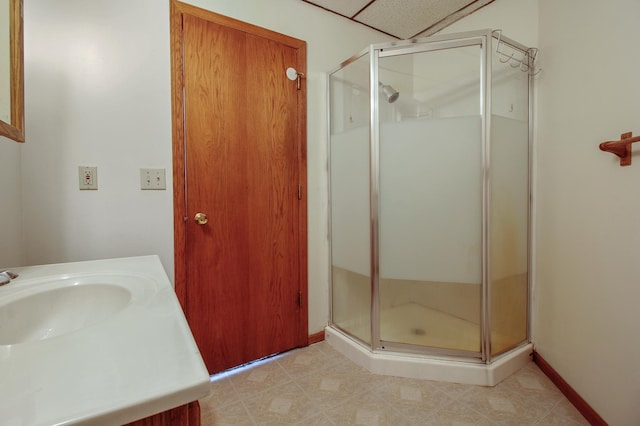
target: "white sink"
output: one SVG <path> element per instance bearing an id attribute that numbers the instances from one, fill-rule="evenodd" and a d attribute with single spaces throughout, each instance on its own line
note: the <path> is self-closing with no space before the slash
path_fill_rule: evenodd
<path id="1" fill-rule="evenodd" d="M 210 386 L 209 377 L 172 286 L 157 255 L 11 268 L 19 276 L 0 288 L 0 426 L 30 425 L 41 426 L 81 424 L 86 425 L 122 425 L 200 399 L 208 394 Z"/>
<path id="2" fill-rule="evenodd" d="M 27 342 L 46 339 L 72 332 L 99 322 L 110 317 L 127 306 L 132 298 L 131 292 L 124 287 L 112 284 L 96 283 L 81 283 L 75 280 L 70 283 L 64 282 L 70 280 L 60 280 L 59 282 L 47 283 L 47 289 L 8 301 L 0 301 L 0 345 L 10 345 Z"/>

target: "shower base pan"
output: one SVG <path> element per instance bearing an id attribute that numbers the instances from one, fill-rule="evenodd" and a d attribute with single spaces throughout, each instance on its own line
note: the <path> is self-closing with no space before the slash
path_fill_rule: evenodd
<path id="1" fill-rule="evenodd" d="M 360 366 L 375 374 L 477 385 L 486 386 L 495 386 L 531 361 L 530 355 L 534 349 L 532 343 L 524 344 L 496 358 L 491 364 L 485 364 L 468 360 L 461 360 L 453 358 L 435 357 L 424 355 L 399 353 L 386 351 L 382 352 L 378 351 L 373 352 L 337 329 L 330 326 L 325 328 L 325 340 L 335 349 Z"/>
<path id="2" fill-rule="evenodd" d="M 381 333 L 382 340 L 386 340 L 427 347 L 444 348 L 472 352 L 481 352 L 481 332 L 480 325 L 439 310 L 429 308 L 416 303 L 407 303 L 402 305 L 382 309 L 380 313 Z M 519 336 L 522 325 L 518 324 L 512 329 L 508 329 L 501 333 L 492 330 L 492 345 L 497 353 L 517 346 L 523 339 Z M 338 323 L 338 327 L 349 331 L 351 335 L 358 337 L 365 341 L 370 332 L 370 325 L 366 318 L 354 318 L 350 321 L 345 321 Z"/>

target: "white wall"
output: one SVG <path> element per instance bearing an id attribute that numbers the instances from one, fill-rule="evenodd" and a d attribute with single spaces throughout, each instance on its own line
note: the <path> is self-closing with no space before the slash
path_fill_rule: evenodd
<path id="1" fill-rule="evenodd" d="M 21 161 L 23 144 L 15 142 L 7 138 L 0 136 L 0 269 L 15 266 L 20 266 L 24 264 L 25 256 L 22 235 L 22 229 L 21 204 L 22 200 L 21 189 Z"/>
<path id="2" fill-rule="evenodd" d="M 486 29 L 501 29 L 506 36 L 526 46 L 533 47 L 537 47 L 538 41 L 538 0 L 495 0 L 495 1 L 453 24 L 439 32 L 439 34 L 445 34 Z"/>
<path id="3" fill-rule="evenodd" d="M 638 251 L 640 244 L 637 222 L 640 212 L 638 192 L 640 157 L 635 155 L 633 166 L 621 168 L 615 156 L 598 150 L 599 142 L 616 139 L 625 131 L 640 133 L 640 81 L 637 77 L 640 59 L 635 28 L 640 9 L 638 0 L 617 0 L 605 3 L 574 0 L 498 0 L 448 28 L 446 33 L 483 28 L 502 28 L 506 35 L 526 45 L 540 47 L 538 65 L 544 69 L 537 79 L 536 122 L 536 177 L 534 199 L 536 221 L 534 240 L 534 342 L 537 350 L 608 423 L 614 425 L 635 425 L 640 417 L 640 371 L 637 366 L 640 350 L 637 328 L 640 318 L 637 302 L 640 298 Z"/>
<path id="4" fill-rule="evenodd" d="M 36 264 L 158 253 L 169 275 L 173 276 L 170 85 L 168 19 L 168 5 L 151 0 L 124 1 L 30 0 L 24 4 L 25 38 L 25 94 L 27 139 L 23 155 L 24 232 L 28 264 Z M 138 170 L 142 167 L 167 168 L 167 191 L 140 191 Z M 78 188 L 78 165 L 98 166 L 98 191 L 82 191 Z"/>
<path id="5" fill-rule="evenodd" d="M 3 268 L 22 265 L 24 261 L 24 253 L 21 229 L 21 198 L 20 189 L 21 153 L 22 145 L 0 135 L 0 268 Z M 11 122 L 10 100 L 10 55 L 8 49 L 3 49 L 0 55 L 0 121 Z M 0 46 L 8 46 L 10 38 L 9 23 L 9 0 L 1 0 L 0 5 Z"/>
<path id="6" fill-rule="evenodd" d="M 639 424 L 640 418 L 640 340 L 638 336 L 640 288 L 640 236 L 638 221 L 640 217 L 640 157 L 636 152 L 631 167 L 620 167 L 614 155 L 599 151 L 598 144 L 603 141 L 618 139 L 621 133 L 631 131 L 640 136 L 640 55 L 637 26 L 640 15 L 640 2 L 633 0 L 598 2 L 540 0 L 540 45 L 542 73 L 539 78 L 538 135 L 537 258 L 536 278 L 535 341 L 537 350 L 606 421 L 613 425 Z"/>
<path id="7" fill-rule="evenodd" d="M 158 253 L 169 276 L 173 277 L 173 225 L 172 210 L 169 24 L 169 1 L 145 0 L 87 1 L 77 0 L 30 0 L 25 2 L 25 81 L 27 139 L 22 156 L 24 238 L 27 264 L 37 264 Z M 328 321 L 328 271 L 325 73 L 368 44 L 388 40 L 387 36 L 297 0 L 273 0 L 211 1 L 199 0 L 192 3 L 231 17 L 262 26 L 307 41 L 308 128 L 309 290 L 309 332 L 319 332 Z M 167 191 L 140 191 L 139 170 L 142 166 L 167 169 Z M 98 165 L 98 191 L 78 191 L 78 165 Z M 0 181 L 0 195 L 20 190 L 10 184 L 6 190 Z M 19 220 L 14 213 L 6 230 L 12 230 Z"/>

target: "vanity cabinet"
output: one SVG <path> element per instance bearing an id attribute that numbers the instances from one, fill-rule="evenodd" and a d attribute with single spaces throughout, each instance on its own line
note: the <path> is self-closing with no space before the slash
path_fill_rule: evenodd
<path id="1" fill-rule="evenodd" d="M 200 409 L 198 401 L 193 401 L 193 402 L 137 421 L 128 424 L 125 426 L 200 426 Z"/>

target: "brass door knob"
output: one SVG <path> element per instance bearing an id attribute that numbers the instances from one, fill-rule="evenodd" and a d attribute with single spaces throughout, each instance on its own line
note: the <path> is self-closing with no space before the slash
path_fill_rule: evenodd
<path id="1" fill-rule="evenodd" d="M 194 219 L 197 224 L 201 225 L 205 225 L 208 221 L 207 215 L 204 213 L 197 213 Z"/>

